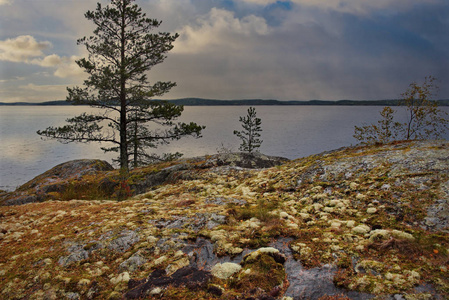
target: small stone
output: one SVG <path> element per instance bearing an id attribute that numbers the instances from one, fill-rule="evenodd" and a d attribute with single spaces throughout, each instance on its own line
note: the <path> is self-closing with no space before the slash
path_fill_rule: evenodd
<path id="1" fill-rule="evenodd" d="M 326 204 L 330 207 L 335 207 L 342 202 L 338 200 L 330 200 L 328 204 Z"/>
<path id="2" fill-rule="evenodd" d="M 211 270 L 212 275 L 221 279 L 227 279 L 236 273 L 240 271 L 242 267 L 239 264 L 226 262 L 228 263 L 226 263 L 220 264 L 222 263 L 217 263 Z"/>
<path id="3" fill-rule="evenodd" d="M 318 203 L 314 203 L 313 206 L 314 210 L 317 212 L 319 212 L 323 207 L 324 206 Z"/>
<path id="4" fill-rule="evenodd" d="M 341 222 L 339 221 L 333 221 L 331 224 L 331 228 L 333 228 L 337 229 L 341 227 Z"/>
<path id="5" fill-rule="evenodd" d="M 287 219 L 288 219 L 289 215 L 288 213 L 284 212 L 280 212 L 280 215 L 279 213 L 280 218 Z"/>
<path id="6" fill-rule="evenodd" d="M 79 280 L 79 281 L 77 285 L 80 286 L 88 286 L 90 284 L 90 280 L 88 279 L 83 279 Z"/>
<path id="7" fill-rule="evenodd" d="M 327 194 L 321 193 L 319 194 L 317 194 L 312 197 L 313 199 L 318 200 L 323 200 L 327 198 L 328 196 Z"/>
<path id="8" fill-rule="evenodd" d="M 329 213 L 333 213 L 335 211 L 334 207 L 324 207 L 323 211 Z"/>
<path id="9" fill-rule="evenodd" d="M 357 226 L 353 228 L 352 227 L 352 232 L 359 234 L 365 234 L 369 232 L 371 231 L 369 230 L 371 230 L 369 226 L 362 224 Z"/>
<path id="10" fill-rule="evenodd" d="M 350 220 L 346 222 L 346 226 L 349 228 L 353 228 L 355 225 L 355 221 L 354 220 Z"/>
<path id="11" fill-rule="evenodd" d="M 313 226 L 317 223 L 314 221 L 309 221 L 305 224 L 308 226 Z"/>
<path id="12" fill-rule="evenodd" d="M 155 288 L 150 291 L 150 295 L 157 295 L 161 294 L 162 290 L 163 292 L 162 288 L 158 287 Z"/>
<path id="13" fill-rule="evenodd" d="M 410 234 L 402 231 L 396 230 L 392 230 L 391 233 L 392 236 L 398 239 L 412 241 L 416 239 Z"/>
<path id="14" fill-rule="evenodd" d="M 294 252 L 299 253 L 299 252 L 301 248 L 301 247 L 305 247 L 306 245 L 307 244 L 299 243 L 297 244 L 291 244 L 290 247 Z"/>
<path id="15" fill-rule="evenodd" d="M 354 182 L 351 182 L 349 186 L 351 190 L 356 190 L 359 186 L 359 184 Z"/>
<path id="16" fill-rule="evenodd" d="M 146 239 L 149 244 L 152 245 L 156 244 L 159 239 L 155 237 L 150 235 L 149 237 L 148 235 Z"/>
<path id="17" fill-rule="evenodd" d="M 331 250 L 336 252 L 342 249 L 341 248 L 341 247 L 337 245 L 333 245 L 329 248 L 331 248 Z"/>
<path id="18" fill-rule="evenodd" d="M 320 220 L 325 221 L 329 220 L 328 219 L 328 214 L 321 214 L 320 219 Z"/>
<path id="19" fill-rule="evenodd" d="M 130 276 L 128 272 L 124 272 L 118 275 L 118 276 L 111 279 L 110 278 L 111 283 L 115 285 L 119 283 L 123 282 L 127 283 L 130 280 Z"/>
<path id="20" fill-rule="evenodd" d="M 299 229 L 299 225 L 295 223 L 291 222 L 290 222 L 286 225 L 290 228 L 295 230 L 298 229 Z"/>
<path id="21" fill-rule="evenodd" d="M 247 227 L 249 228 L 256 229 L 260 227 L 260 221 L 256 218 L 251 218 L 251 219 L 245 222 Z"/>
<path id="22" fill-rule="evenodd" d="M 411 271 L 407 270 L 403 272 L 405 273 L 403 274 L 407 275 L 407 277 L 410 281 L 410 278 L 412 278 L 416 281 L 419 281 L 421 279 L 421 275 L 416 271 L 412 270 Z"/>
<path id="23" fill-rule="evenodd" d="M 319 192 L 323 191 L 324 188 L 321 186 L 316 186 L 312 188 L 311 191 L 311 192 L 316 193 L 321 193 Z"/>
<path id="24" fill-rule="evenodd" d="M 366 212 L 369 214 L 373 214 L 377 212 L 377 209 L 373 207 L 369 207 Z"/>
<path id="25" fill-rule="evenodd" d="M 306 213 L 299 213 L 299 216 L 304 220 L 310 220 L 311 218 L 310 214 Z"/>
<path id="26" fill-rule="evenodd" d="M 371 243 L 381 241 L 390 238 L 390 232 L 386 230 L 380 229 L 375 230 L 371 231 L 369 239 Z"/>
<path id="27" fill-rule="evenodd" d="M 283 256 L 279 251 L 278 249 L 271 247 L 262 247 L 264 248 L 260 248 L 246 255 L 243 260 L 245 262 L 250 262 L 254 261 L 262 254 L 268 254 L 271 256 Z"/>
<path id="28" fill-rule="evenodd" d="M 103 261 L 98 261 L 94 263 L 95 265 L 99 267 L 103 267 L 104 263 Z"/>
<path id="29" fill-rule="evenodd" d="M 356 195 L 356 199 L 359 200 L 365 200 L 367 196 L 363 194 L 359 193 Z"/>

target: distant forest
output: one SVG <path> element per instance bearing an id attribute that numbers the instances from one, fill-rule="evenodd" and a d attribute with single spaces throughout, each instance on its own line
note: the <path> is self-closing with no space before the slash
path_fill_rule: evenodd
<path id="1" fill-rule="evenodd" d="M 268 106 L 305 105 L 324 105 L 331 106 L 335 105 L 342 106 L 397 106 L 400 100 L 396 99 L 388 100 L 340 100 L 336 101 L 328 100 L 289 101 L 254 99 L 236 100 L 220 100 L 196 98 L 181 98 L 183 99 L 166 100 L 177 105 L 192 106 L 259 106 L 263 105 Z M 56 101 L 51 101 L 36 103 L 21 102 L 9 103 L 0 102 L 0 106 L 23 106 L 27 105 L 38 106 L 51 106 L 72 105 L 64 100 L 58 100 Z M 449 99 L 442 100 L 436 100 L 440 106 L 449 106 Z M 152 101 L 161 101 L 163 100 L 156 99 Z"/>

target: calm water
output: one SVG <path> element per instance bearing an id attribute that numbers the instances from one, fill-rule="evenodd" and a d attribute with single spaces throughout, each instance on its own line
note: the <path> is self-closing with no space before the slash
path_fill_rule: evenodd
<path id="1" fill-rule="evenodd" d="M 103 159 L 110 162 L 117 156 L 111 153 L 105 154 L 101 151 L 98 143 L 84 144 L 75 143 L 63 144 L 53 140 L 44 140 L 34 132 L 49 126 L 59 126 L 65 124 L 65 119 L 93 109 L 88 107 L 56 106 L 44 107 L 32 106 L 0 107 L 0 189 L 11 190 L 60 163 L 75 159 L 88 158 Z M 282 156 L 293 159 L 354 144 L 358 142 L 353 138 L 354 126 L 364 123 L 375 123 L 379 118 L 379 112 L 383 107 L 323 106 L 256 106 L 257 116 L 262 119 L 262 141 L 261 152 L 270 155 Z M 241 129 L 238 116 L 246 116 L 247 106 L 215 106 L 213 107 L 185 107 L 181 121 L 194 121 L 207 127 L 201 139 L 185 138 L 168 145 L 156 149 L 156 153 L 174 152 L 178 151 L 184 153 L 184 157 L 190 157 L 216 153 L 223 147 L 237 152 L 240 141 L 232 132 Z"/>

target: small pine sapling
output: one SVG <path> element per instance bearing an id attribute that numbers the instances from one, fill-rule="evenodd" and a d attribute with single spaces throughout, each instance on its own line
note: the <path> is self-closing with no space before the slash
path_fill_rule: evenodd
<path id="1" fill-rule="evenodd" d="M 239 120 L 242 124 L 243 130 L 241 131 L 234 130 L 234 134 L 239 137 L 242 141 L 239 148 L 240 151 L 251 153 L 256 149 L 260 147 L 263 141 L 259 139 L 261 130 L 261 119 L 256 117 L 256 111 L 254 107 L 250 107 L 246 117 L 240 117 Z"/>

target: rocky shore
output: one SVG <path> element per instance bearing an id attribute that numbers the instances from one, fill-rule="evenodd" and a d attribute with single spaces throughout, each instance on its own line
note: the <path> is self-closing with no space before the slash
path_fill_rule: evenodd
<path id="1" fill-rule="evenodd" d="M 107 163 L 99 161 L 76 161 L 55 168 L 36 178 L 15 191 L 1 196 L 0 217 L 0 299 L 298 299 L 449 299 L 449 141 L 421 141 L 376 146 L 346 148 L 291 161 L 263 156 L 249 157 L 242 154 L 224 154 L 153 165 L 134 171 L 128 183 L 130 199 L 122 201 L 111 200 L 117 191 L 118 175 Z"/>

